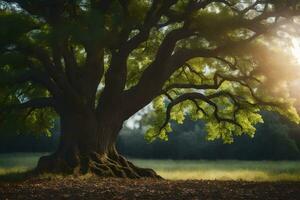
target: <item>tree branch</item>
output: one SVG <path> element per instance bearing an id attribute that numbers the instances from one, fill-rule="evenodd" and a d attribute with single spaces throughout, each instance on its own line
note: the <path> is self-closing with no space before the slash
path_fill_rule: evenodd
<path id="1" fill-rule="evenodd" d="M 136 48 L 142 43 L 146 41 L 148 39 L 151 28 L 155 27 L 162 15 L 168 11 L 169 7 L 176 3 L 178 1 L 176 0 L 165 0 L 167 1 L 154 0 L 151 7 L 147 13 L 143 24 L 139 29 L 139 33 L 128 41 L 122 48 L 128 52 L 130 52 Z"/>
<path id="2" fill-rule="evenodd" d="M 218 89 L 222 84 L 225 80 L 223 77 L 219 82 L 218 77 L 220 77 L 221 76 L 217 73 L 216 72 L 213 78 L 214 83 L 212 84 L 201 84 L 183 83 L 175 83 L 167 86 L 163 91 L 163 93 L 173 89 L 194 89 L 201 90 L 214 89 Z"/>
<path id="3" fill-rule="evenodd" d="M 67 79 L 63 70 L 56 65 L 52 63 L 52 62 L 47 52 L 42 48 L 36 45 L 34 45 L 27 43 L 23 43 L 19 42 L 18 44 L 17 42 L 17 50 L 22 51 L 20 52 L 24 54 L 37 59 L 43 64 L 43 66 L 49 75 L 55 82 L 62 91 L 75 101 L 79 101 L 79 97 L 75 90 L 74 89 L 70 84 Z"/>
<path id="4" fill-rule="evenodd" d="M 214 109 L 213 115 L 218 122 L 227 122 L 235 125 L 239 127 L 243 130 L 243 128 L 236 120 L 234 116 L 234 119 L 222 118 L 224 117 L 219 116 L 219 109 L 216 103 L 214 103 L 211 99 L 224 95 L 228 95 L 232 98 L 234 99 L 232 94 L 226 93 L 217 93 L 213 95 L 206 96 L 203 94 L 194 92 L 192 93 L 186 93 L 181 95 L 172 101 L 171 102 L 167 107 L 165 120 L 160 129 L 160 131 L 169 123 L 171 116 L 171 114 L 172 108 L 180 103 L 181 103 L 188 100 L 192 101 L 201 100 L 207 103 L 213 107 Z M 234 102 L 236 102 L 235 99 Z"/>

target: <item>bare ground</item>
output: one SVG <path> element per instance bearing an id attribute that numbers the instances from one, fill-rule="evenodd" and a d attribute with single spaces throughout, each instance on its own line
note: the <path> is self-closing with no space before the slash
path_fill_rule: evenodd
<path id="1" fill-rule="evenodd" d="M 178 181 L 143 179 L 136 180 L 126 179 L 113 179 L 92 177 L 84 178 L 68 178 L 30 179 L 23 181 L 7 183 L 0 182 L 0 200 L 11 200 L 20 199 L 24 200 L 35 199 L 53 199 L 57 200 L 62 199 L 74 199 L 125 200 L 130 200 L 139 199 L 144 200 L 153 199 L 158 200 L 163 199 L 177 200 L 217 199 L 215 200 L 252 199 L 275 200 L 279 199 L 286 200 L 300 200 L 300 182 L 255 182 L 233 181 L 202 181 L 198 180 Z"/>

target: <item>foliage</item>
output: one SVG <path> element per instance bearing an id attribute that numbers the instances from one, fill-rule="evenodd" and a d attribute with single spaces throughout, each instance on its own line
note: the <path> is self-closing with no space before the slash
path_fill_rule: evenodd
<path id="1" fill-rule="evenodd" d="M 207 140 L 221 139 L 230 144 L 236 136 L 245 133 L 253 138 L 256 124 L 262 122 L 260 114 L 261 110 L 275 111 L 298 123 L 299 118 L 288 90 L 288 84 L 299 77 L 299 67 L 289 53 L 281 50 L 289 47 L 283 41 L 291 39 L 295 22 L 290 20 L 299 15 L 299 1 L 238 1 L 234 0 L 220 1 L 169 0 L 137 1 L 97 1 L 93 0 L 61 1 L 43 1 L 39 0 L 17 1 L 4 0 L 0 2 L 0 132 L 15 132 L 19 133 L 30 132 L 49 134 L 56 118 L 68 112 L 72 115 L 83 114 L 82 109 L 96 113 L 97 119 L 103 119 L 102 114 L 118 111 L 117 115 L 124 121 L 151 102 L 156 116 L 145 137 L 152 142 L 157 137 L 168 140 L 168 133 L 172 131 L 170 119 L 182 124 L 186 117 L 206 122 Z"/>

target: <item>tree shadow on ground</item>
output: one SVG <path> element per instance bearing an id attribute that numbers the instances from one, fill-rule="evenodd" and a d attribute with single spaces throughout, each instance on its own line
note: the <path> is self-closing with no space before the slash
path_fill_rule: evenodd
<path id="1" fill-rule="evenodd" d="M 0 184 L 3 183 L 7 183 L 22 182 L 29 179 L 37 176 L 37 174 L 33 171 L 35 170 L 27 170 L 29 171 L 17 172 L 11 172 L 4 174 L 0 174 Z"/>

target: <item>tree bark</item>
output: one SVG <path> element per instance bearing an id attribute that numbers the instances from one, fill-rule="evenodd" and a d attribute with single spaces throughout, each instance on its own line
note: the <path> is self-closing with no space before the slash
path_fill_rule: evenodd
<path id="1" fill-rule="evenodd" d="M 81 113 L 77 112 L 65 112 L 61 114 L 61 135 L 59 147 L 56 152 L 51 155 L 41 157 L 38 163 L 36 170 L 39 173 L 54 173 L 73 174 L 80 175 L 90 173 L 105 177 L 139 178 L 144 177 L 161 178 L 151 169 L 138 168 L 118 153 L 115 147 L 115 143 L 119 132 L 122 127 L 123 121 L 118 118 L 116 113 L 104 114 L 99 124 L 96 115 L 92 112 Z"/>

